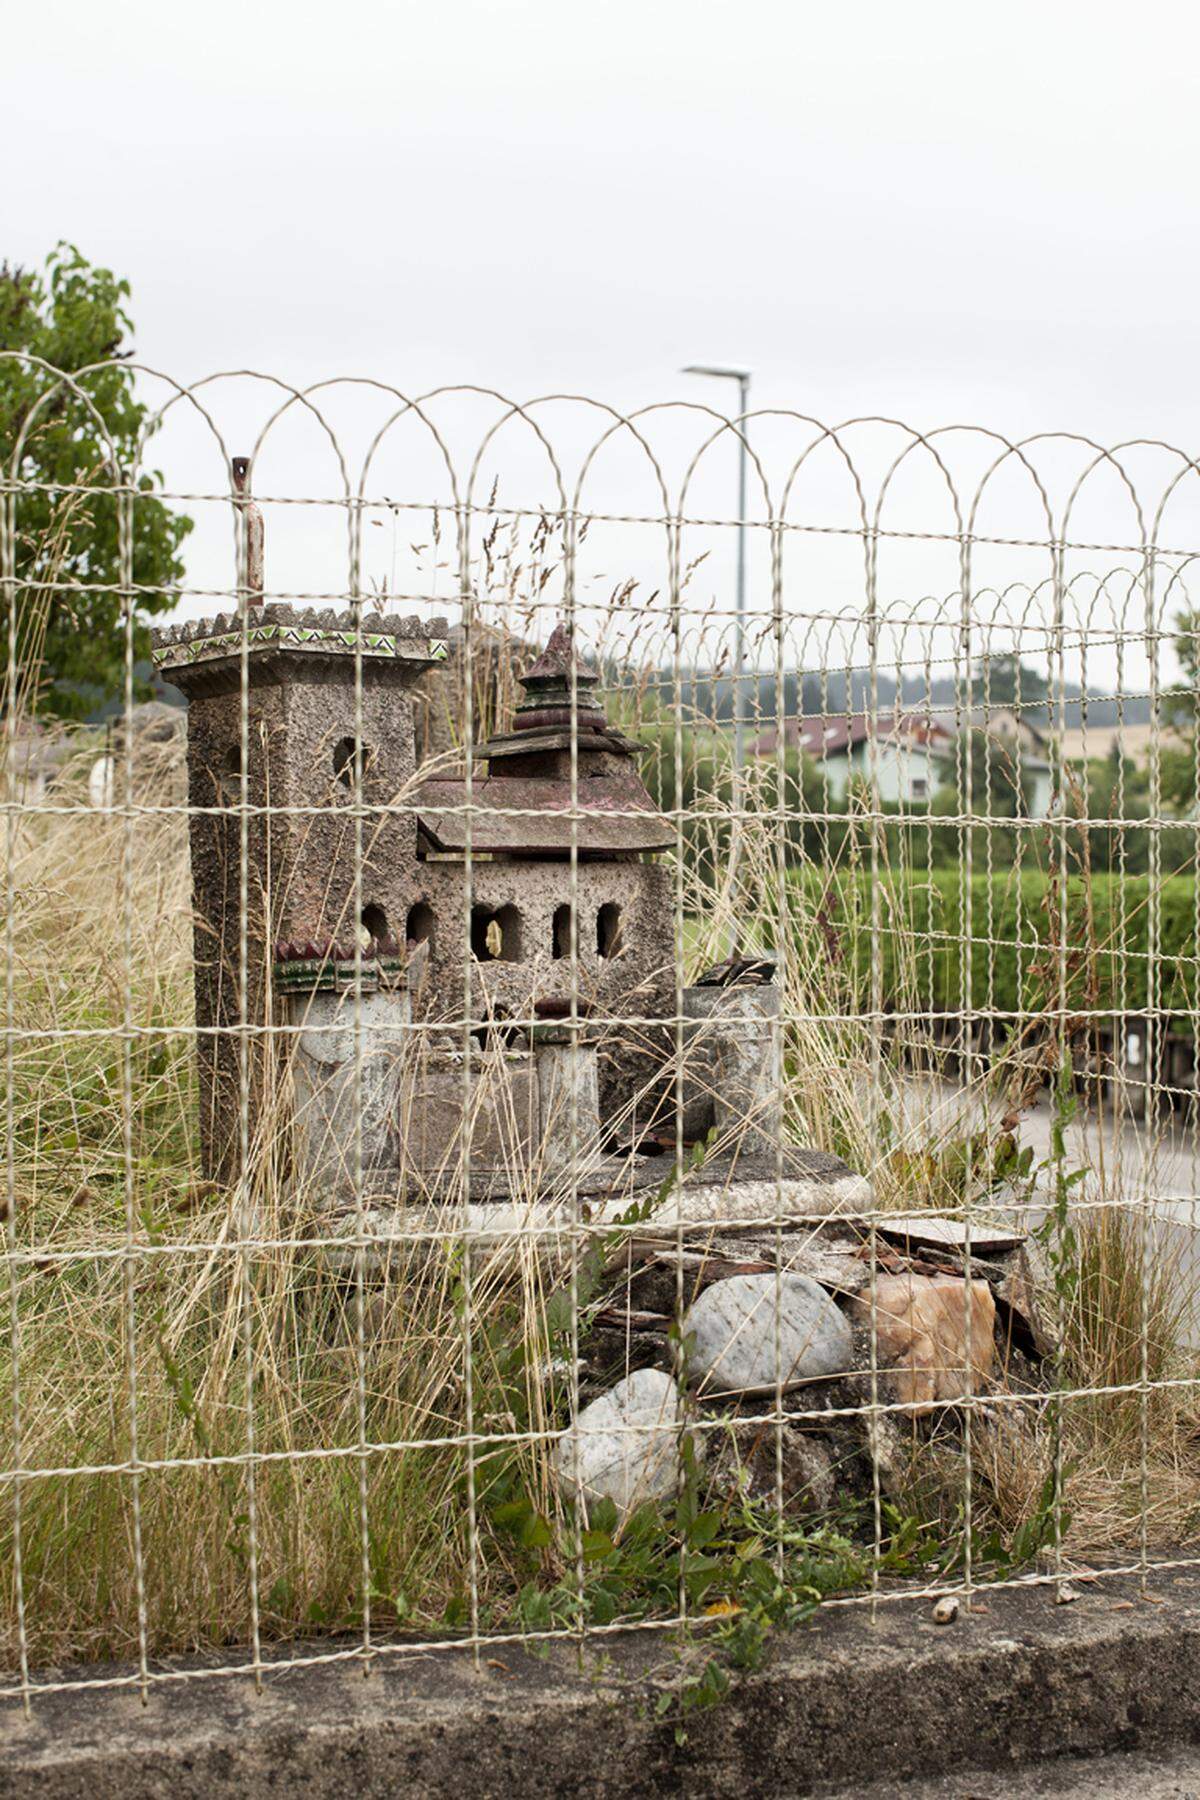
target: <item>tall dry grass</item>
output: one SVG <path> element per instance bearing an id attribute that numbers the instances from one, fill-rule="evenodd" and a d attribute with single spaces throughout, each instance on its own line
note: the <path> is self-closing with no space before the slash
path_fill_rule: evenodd
<path id="1" fill-rule="evenodd" d="M 455 1237 L 372 1273 L 362 1300 L 364 1390 L 356 1378 L 360 1307 L 356 1281 L 305 1242 L 286 1192 L 265 1172 L 252 1193 L 253 1247 L 239 1248 L 240 1199 L 201 1182 L 196 1154 L 186 819 L 178 812 L 100 813 L 84 805 L 88 739 L 44 812 L 19 815 L 12 836 L 13 972 L 11 1297 L 14 1323 L 1 1422 L 11 1470 L 0 1515 L 0 1632 L 9 1661 L 16 1657 L 18 1554 L 28 1652 L 35 1662 L 133 1654 L 142 1628 L 154 1653 L 246 1644 L 253 1585 L 266 1637 L 359 1628 L 367 1604 L 379 1624 L 438 1631 L 467 1622 L 473 1588 L 482 1625 L 509 1623 L 522 1585 L 557 1569 L 551 1543 L 517 1543 L 497 1515 L 514 1493 L 553 1513 L 545 1433 L 565 1422 L 571 1333 L 564 1333 L 562 1275 L 537 1258 L 466 1268 Z M 781 948 L 787 1019 L 785 1117 L 797 1140 L 836 1151 L 874 1179 L 881 1206 L 908 1209 L 986 1200 L 986 1160 L 961 1148 L 980 1134 L 980 1093 L 970 1088 L 936 1114 L 913 1102 L 903 1043 L 862 1012 L 862 995 L 831 950 L 821 913 L 788 878 L 762 772 L 750 772 L 733 857 L 727 804 L 718 793 L 690 831 L 711 836 L 680 868 L 685 980 L 731 948 Z M 1188 1539 L 1200 1497 L 1189 1390 L 1169 1398 L 1065 1406 L 1071 1547 L 1086 1555 L 1138 1542 L 1147 1442 L 1155 1536 Z M 1129 1363 L 1134 1302 L 1161 1278 L 1105 1214 L 1079 1232 L 1074 1311 L 1063 1324 L 1067 1383 L 1093 1387 Z M 1031 1404 L 1021 1431 L 976 1434 L 977 1497 L 1005 1530 L 1036 1513 L 1051 1445 L 1044 1408 Z M 960 1454 L 925 1445 L 910 1493 L 913 1509 L 953 1535 L 963 1483 Z M 136 760 L 134 796 L 147 809 L 182 799 L 179 767 Z M 1179 1367 L 1174 1306 L 1149 1301 L 1157 1370 Z M 470 1456 L 460 1439 L 468 1430 L 515 1439 Z M 361 1520 L 365 1496 L 369 1581 L 363 1582 Z"/>
<path id="2" fill-rule="evenodd" d="M 252 1510 L 264 1633 L 356 1627 L 362 1617 L 360 1467 L 364 1472 L 375 1615 L 433 1626 L 460 1612 L 469 1583 L 466 1450 L 422 1445 L 463 1433 L 466 1339 L 461 1258 L 452 1241 L 420 1257 L 395 1256 L 371 1282 L 364 1317 L 365 1414 L 361 1420 L 354 1359 L 359 1319 L 355 1283 L 302 1241 L 307 1228 L 265 1172 L 252 1193 L 254 1238 L 272 1249 L 238 1250 L 239 1198 L 200 1180 L 196 1144 L 186 820 L 178 813 L 141 812 L 132 822 L 87 807 L 88 745 L 53 790 L 53 811 L 22 814 L 13 843 L 14 940 L 11 1150 L 15 1191 L 9 1270 L 15 1323 L 1 1405 L 6 1467 L 27 1472 L 6 1485 L 0 1529 L 4 1656 L 15 1659 L 18 1550 L 30 1655 L 37 1660 L 132 1654 L 143 1607 L 147 1640 L 158 1651 L 247 1641 Z M 542 1270 L 532 1258 L 517 1272 L 475 1272 L 471 1324 L 476 1431 L 546 1431 L 560 1397 L 541 1377 L 549 1358 Z M 520 1446 L 483 1468 L 479 1487 L 514 1481 L 547 1504 L 543 1454 Z M 511 1547 L 482 1517 L 477 1576 L 483 1595 L 512 1590 Z M 179 769 L 134 770 L 138 805 L 179 802 Z M 357 1458 L 362 1424 L 371 1443 L 419 1446 Z M 244 1459 L 250 1428 L 262 1463 L 251 1478 Z M 137 1591 L 134 1528 L 141 1532 L 143 1586 Z M 207 1464 L 158 1471 L 155 1462 Z"/>

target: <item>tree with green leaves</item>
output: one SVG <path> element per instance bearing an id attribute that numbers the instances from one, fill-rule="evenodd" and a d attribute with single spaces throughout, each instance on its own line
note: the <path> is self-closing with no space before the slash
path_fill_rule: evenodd
<path id="1" fill-rule="evenodd" d="M 1021 661 L 1015 653 L 1009 652 L 991 656 L 985 659 L 975 683 L 976 696 L 980 698 L 986 694 L 988 707 L 1019 704 L 1023 711 L 1036 705 L 1040 711 L 1050 692 L 1049 681 L 1037 669 Z"/>
<path id="2" fill-rule="evenodd" d="M 156 496 L 162 477 L 137 466 L 149 411 L 136 394 L 130 347 L 129 283 L 91 264 L 71 244 L 59 243 L 40 272 L 0 265 L 0 352 L 24 352 L 24 356 L 0 356 L 0 461 L 5 479 L 20 483 L 15 498 L 16 669 L 9 668 L 9 595 L 3 594 L 0 623 L 1 706 L 20 700 L 64 717 L 80 717 L 123 687 L 126 645 L 119 500 L 107 490 L 131 477 L 135 492 L 129 507 L 135 661 L 148 655 L 148 618 L 171 609 L 176 597 L 167 590 L 184 578 L 180 548 L 193 523 Z M 78 390 L 59 380 L 51 369 L 78 376 Z"/>

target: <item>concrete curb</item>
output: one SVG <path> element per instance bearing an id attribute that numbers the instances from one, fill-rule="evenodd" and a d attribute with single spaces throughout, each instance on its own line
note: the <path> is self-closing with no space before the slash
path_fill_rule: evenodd
<path id="1" fill-rule="evenodd" d="M 477 1673 L 460 1651 L 381 1661 L 367 1681 L 354 1663 L 299 1670 L 273 1664 L 260 1695 L 242 1678 L 173 1683 L 154 1689 L 145 1708 L 130 1690 L 64 1691 L 35 1700 L 32 1722 L 12 1703 L 0 1717 L 0 1796 L 142 1800 L 256 1795 L 284 1789 L 336 1800 L 398 1794 L 480 1800 L 517 1791 L 526 1796 L 806 1794 L 978 1767 L 1007 1769 L 1055 1756 L 1076 1757 L 1192 1741 L 1200 1731 L 1200 1574 L 1190 1571 L 1153 1577 L 1145 1599 L 1133 1578 L 1113 1578 L 1087 1585 L 1074 1605 L 1056 1607 L 1050 1587 L 982 1594 L 980 1611 L 943 1628 L 931 1623 L 929 1602 L 882 1604 L 874 1626 L 863 1608 L 825 1609 L 811 1626 L 780 1641 L 764 1670 L 733 1682 L 726 1700 L 686 1719 L 687 1741 L 676 1743 L 674 1716 L 656 1713 L 657 1695 L 678 1683 L 682 1665 L 673 1644 L 648 1632 L 595 1641 L 581 1670 L 571 1649 L 557 1646 L 543 1659 L 502 1646 Z"/>

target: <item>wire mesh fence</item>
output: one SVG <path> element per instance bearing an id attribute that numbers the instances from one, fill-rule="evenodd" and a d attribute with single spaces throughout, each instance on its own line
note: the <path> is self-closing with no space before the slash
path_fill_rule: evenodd
<path id="1" fill-rule="evenodd" d="M 1194 1560 L 1200 1476 L 1191 1244 L 1197 1188 L 1196 628 L 1188 593 L 1197 467 L 1169 446 L 905 427 L 671 404 L 627 416 L 574 396 L 518 404 L 473 388 L 408 398 L 380 382 L 331 382 L 301 392 L 244 372 L 185 387 L 125 363 L 69 374 L 10 356 L 0 543 L 5 619 L 4 1140 L 8 1324 L 2 1469 L 4 1695 L 19 1704 L 70 1682 L 141 1687 L 294 1665 L 597 1639 L 632 1628 L 707 1634 L 718 1660 L 752 1661 L 773 1626 L 811 1610 L 1069 1581 Z M 112 431 L 113 407 L 137 394 L 136 455 Z M 744 512 L 729 504 L 742 453 L 750 472 Z"/>

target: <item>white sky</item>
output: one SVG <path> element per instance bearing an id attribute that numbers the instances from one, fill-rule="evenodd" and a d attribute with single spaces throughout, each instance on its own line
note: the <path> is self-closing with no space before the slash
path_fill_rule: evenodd
<path id="1" fill-rule="evenodd" d="M 753 366 L 755 406 L 792 407 L 833 423 L 866 410 L 929 427 L 970 419 L 1010 435 L 1066 427 L 1112 442 L 1145 434 L 1200 451 L 1200 358 L 1197 354 L 1200 13 L 1185 4 L 1009 0 L 1004 4 L 671 0 L 415 0 L 327 6 L 210 0 L 205 7 L 42 0 L 10 12 L 5 22 L 3 254 L 36 263 L 60 235 L 131 279 L 140 356 L 186 380 L 225 367 L 266 369 L 298 384 L 337 374 L 374 375 L 416 393 L 446 382 L 484 382 L 521 397 L 559 390 L 592 392 L 622 408 L 682 397 L 722 404 L 720 388 L 677 375 L 688 360 L 731 359 Z M 273 491 L 321 491 L 308 450 L 293 445 L 270 473 Z M 326 513 L 267 572 L 302 587 Z M 954 561 L 931 557 L 927 568 L 897 569 L 891 592 L 952 587 Z M 170 480 L 214 489 L 220 479 L 181 443 Z M 193 578 L 219 582 L 207 523 L 193 550 Z M 639 561 L 629 539 L 610 542 L 595 580 Z M 706 503 L 729 516 L 731 461 L 724 460 Z M 1130 523 L 1104 525 L 1102 505 L 1095 535 L 1129 541 Z M 634 505 L 631 487 L 615 477 L 606 502 Z"/>

